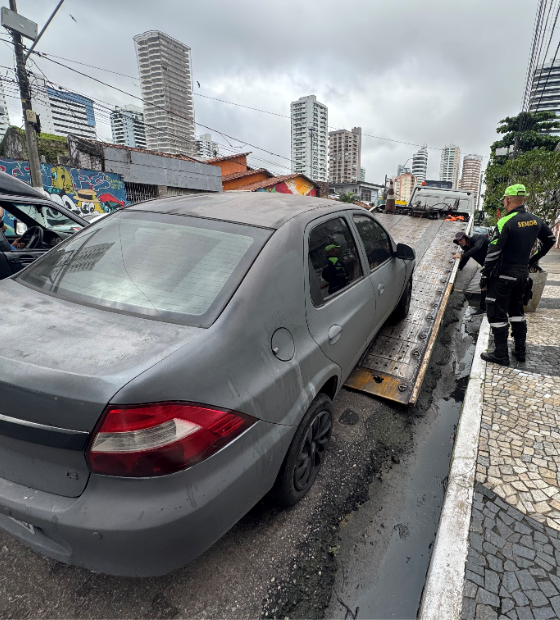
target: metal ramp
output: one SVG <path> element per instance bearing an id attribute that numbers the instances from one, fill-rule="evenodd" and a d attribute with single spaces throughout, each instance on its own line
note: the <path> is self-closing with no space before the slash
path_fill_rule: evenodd
<path id="1" fill-rule="evenodd" d="M 469 229 L 471 223 L 456 221 L 434 220 L 403 215 L 375 214 L 377 218 L 397 242 L 405 243 L 415 249 L 417 260 L 414 274 L 411 307 L 407 318 L 397 323 L 387 322 L 372 342 L 350 375 L 345 386 L 403 404 L 412 405 L 416 402 L 455 277 L 459 261 L 451 258 L 458 248 L 452 241 L 456 232 Z"/>

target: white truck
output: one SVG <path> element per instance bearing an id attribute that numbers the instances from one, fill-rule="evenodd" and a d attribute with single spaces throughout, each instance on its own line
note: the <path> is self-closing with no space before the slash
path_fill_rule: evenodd
<path id="1" fill-rule="evenodd" d="M 413 191 L 411 197 L 406 206 L 397 205 L 397 213 L 427 217 L 431 219 L 444 219 L 447 217 L 464 216 L 466 221 L 475 213 L 474 195 L 473 191 L 444 189 L 428 186 L 417 186 Z"/>

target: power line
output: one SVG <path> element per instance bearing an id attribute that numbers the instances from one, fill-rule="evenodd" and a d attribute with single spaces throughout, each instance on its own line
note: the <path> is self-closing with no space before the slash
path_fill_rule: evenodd
<path id="1" fill-rule="evenodd" d="M 287 115 L 242 104 L 237 103 L 206 95 L 193 91 L 193 96 L 201 97 L 207 99 L 234 106 L 275 116 L 282 118 L 291 119 L 291 117 Z M 53 62 L 52 58 L 57 58 L 99 70 L 130 78 L 139 81 L 139 79 L 129 75 L 116 72 L 92 65 L 41 52 L 32 52 Z M 424 144 L 414 143 L 375 135 L 362 132 L 362 135 L 376 139 L 381 140 L 389 141 L 401 144 L 421 147 L 425 146 Z M 57 64 L 91 79 L 98 81 L 102 84 L 109 87 L 114 88 L 124 93 L 142 100 L 142 98 L 123 91 L 86 74 L 79 72 L 73 68 L 57 62 Z M 427 146 L 428 149 L 441 151 L 442 147 L 435 147 Z M 329 125 L 328 130 L 338 131 L 343 130 Z"/>

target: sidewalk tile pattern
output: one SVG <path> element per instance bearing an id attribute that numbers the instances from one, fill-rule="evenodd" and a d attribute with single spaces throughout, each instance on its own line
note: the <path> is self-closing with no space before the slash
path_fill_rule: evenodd
<path id="1" fill-rule="evenodd" d="M 469 552 L 466 567 L 462 618 L 472 620 L 487 619 L 560 618 L 560 253 L 557 249 L 547 267 L 549 278 L 537 311 L 528 315 L 527 362 L 521 365 L 513 359 L 510 368 L 487 364 L 483 395 L 483 406 L 476 472 L 476 484 L 471 523 Z"/>
<path id="2" fill-rule="evenodd" d="M 525 515 L 505 502 L 497 494 L 480 484 L 476 484 L 470 534 L 470 546 L 467 560 L 461 620 L 488 619 L 511 619 L 534 618 L 551 619 L 560 618 L 560 533 Z"/>

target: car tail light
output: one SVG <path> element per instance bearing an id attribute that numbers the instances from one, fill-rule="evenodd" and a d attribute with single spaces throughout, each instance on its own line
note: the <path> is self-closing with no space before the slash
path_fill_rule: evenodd
<path id="1" fill-rule="evenodd" d="M 94 434 L 87 451 L 88 464 L 91 471 L 100 474 L 131 477 L 148 477 L 169 474 L 189 467 L 209 457 L 238 436 L 256 422 L 255 418 L 235 412 L 213 409 L 200 405 L 177 402 L 124 406 L 109 406 L 105 411 Z"/>

